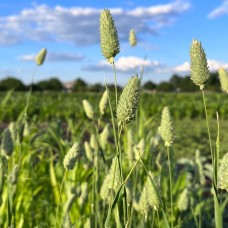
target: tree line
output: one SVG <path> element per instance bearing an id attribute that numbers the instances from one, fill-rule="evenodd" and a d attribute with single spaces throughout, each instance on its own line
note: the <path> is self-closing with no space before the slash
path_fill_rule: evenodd
<path id="1" fill-rule="evenodd" d="M 0 91 L 5 91 L 13 89 L 16 91 L 25 91 L 29 90 L 32 86 L 33 91 L 67 91 L 78 92 L 83 91 L 100 92 L 105 90 L 104 85 L 100 84 L 101 83 L 89 84 L 80 78 L 78 78 L 74 81 L 68 86 L 64 83 L 62 83 L 58 78 L 54 77 L 47 80 L 43 80 L 29 85 L 25 85 L 22 81 L 16 78 L 12 77 L 8 77 L 0 80 Z M 198 89 L 191 80 L 189 76 L 182 76 L 175 74 L 171 76 L 170 81 L 163 81 L 157 84 L 150 80 L 142 84 L 143 89 L 149 92 L 191 92 L 198 91 Z M 218 74 L 218 72 L 213 72 L 210 77 L 207 83 L 206 89 L 212 91 L 220 91 L 220 84 Z M 110 84 L 112 85 L 108 85 L 109 89 L 114 91 L 114 85 Z M 118 88 L 120 90 L 122 89 L 119 85 Z"/>

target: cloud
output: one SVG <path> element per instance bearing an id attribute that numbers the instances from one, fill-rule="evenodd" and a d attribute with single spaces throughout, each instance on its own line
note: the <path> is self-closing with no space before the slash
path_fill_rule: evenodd
<path id="1" fill-rule="evenodd" d="M 163 66 L 164 65 L 155 60 L 144 60 L 144 59 L 133 56 L 128 56 L 130 57 L 121 57 L 115 61 L 115 66 L 117 71 L 124 73 L 139 73 L 143 65 L 147 71 L 152 71 L 159 72 L 161 68 L 162 69 Z M 107 62 L 108 61 L 102 60 L 96 65 L 91 65 L 85 66 L 81 69 L 83 70 L 88 71 L 109 71 L 112 69 L 112 65 Z"/>
<path id="2" fill-rule="evenodd" d="M 215 18 L 216 18 L 223 15 L 228 14 L 228 0 L 225 0 L 222 4 L 222 5 L 218 7 L 211 12 L 209 13 L 208 17 L 212 19 Z"/>
<path id="3" fill-rule="evenodd" d="M 210 71 L 216 71 L 221 67 L 226 68 L 224 69 L 228 69 L 228 63 L 216 60 L 210 59 L 208 60 L 208 64 Z M 176 73 L 186 73 L 190 71 L 190 67 L 189 62 L 184 62 L 183 64 L 176 66 L 172 68 L 170 68 L 170 70 Z"/>
<path id="4" fill-rule="evenodd" d="M 57 61 L 79 61 L 84 59 L 84 56 L 71 53 L 64 52 L 62 53 L 48 52 L 47 55 L 47 60 L 50 61 L 56 62 Z M 26 54 L 28 55 L 23 55 L 18 57 L 19 60 L 26 61 L 34 61 L 36 56 L 36 54 Z"/>
<path id="5" fill-rule="evenodd" d="M 68 8 L 60 6 L 50 7 L 47 5 L 33 5 L 33 7 L 23 10 L 17 14 L 0 17 L 0 28 L 1 32 L 0 45 L 11 45 L 20 43 L 27 40 L 43 42 L 67 42 L 72 43 L 78 46 L 95 44 L 99 43 L 99 23 L 100 9 L 88 7 L 74 7 Z M 133 27 L 138 34 L 145 34 L 154 35 L 158 33 L 160 27 L 167 26 L 173 23 L 176 18 L 182 13 L 186 11 L 190 8 L 190 3 L 183 0 L 177 0 L 169 3 L 146 7 L 139 7 L 129 10 L 125 10 L 122 8 L 114 8 L 110 9 L 115 20 L 120 40 L 124 41 L 128 41 L 128 32 Z"/>

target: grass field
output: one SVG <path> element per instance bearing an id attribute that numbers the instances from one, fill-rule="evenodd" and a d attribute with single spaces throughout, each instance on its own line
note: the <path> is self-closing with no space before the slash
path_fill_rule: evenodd
<path id="1" fill-rule="evenodd" d="M 131 77 L 121 93 L 117 94 L 117 81 L 114 58 L 120 51 L 117 33 L 110 11 L 106 9 L 101 11 L 100 24 L 101 52 L 107 61 L 113 65 L 115 88 L 115 92 L 111 93 L 106 89 L 103 94 L 83 93 L 32 93 L 31 89 L 28 94 L 10 92 L 1 95 L 0 112 L 1 136 L 0 173 L 0 227 L 6 228 L 11 227 L 63 228 L 76 227 L 84 228 L 91 227 L 160 227 L 164 228 L 183 227 L 213 227 L 220 228 L 228 226 L 228 164 L 227 141 L 228 115 L 227 94 L 214 94 L 205 92 L 205 85 L 210 75 L 205 53 L 199 41 L 193 40 L 190 51 L 191 63 L 191 79 L 199 88 L 200 93 L 145 94 L 141 90 L 141 77 L 136 75 Z M 36 58 L 36 65 L 43 65 L 47 51 L 43 48 Z M 224 82 L 223 91 L 228 88 L 228 74 L 223 70 Z M 133 33 L 131 42 L 133 46 L 136 44 Z"/>

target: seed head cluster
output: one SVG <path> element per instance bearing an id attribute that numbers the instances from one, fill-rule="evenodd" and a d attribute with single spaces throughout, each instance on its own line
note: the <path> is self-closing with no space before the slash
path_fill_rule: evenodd
<path id="1" fill-rule="evenodd" d="M 127 123 L 131 122 L 134 119 L 136 110 L 138 106 L 140 95 L 140 80 L 137 75 L 135 75 L 129 80 L 127 84 L 123 90 L 118 102 L 117 109 L 117 114 L 118 124 L 123 126 L 124 125 Z"/>
<path id="2" fill-rule="evenodd" d="M 70 148 L 70 149 L 65 156 L 63 162 L 64 168 L 67 170 L 72 170 L 75 166 L 77 159 L 79 150 L 79 146 L 77 142 Z"/>
<path id="3" fill-rule="evenodd" d="M 129 35 L 129 42 L 132 47 L 136 46 L 137 42 L 137 40 L 135 32 L 133 29 L 131 29 Z"/>
<path id="4" fill-rule="evenodd" d="M 209 69 L 205 52 L 203 48 L 202 47 L 200 42 L 194 39 L 193 38 L 192 44 L 190 50 L 190 67 L 191 77 L 190 77 L 193 82 L 200 87 L 201 91 L 204 88 L 205 84 L 209 77 Z"/>
<path id="5" fill-rule="evenodd" d="M 120 51 L 118 35 L 114 22 L 114 21 L 110 12 L 110 10 L 106 9 L 102 10 L 101 9 L 100 18 L 100 40 L 101 50 L 104 57 L 111 63 L 113 63 L 114 59 L 114 58 Z"/>
<path id="6" fill-rule="evenodd" d="M 174 137 L 174 133 L 172 120 L 168 107 L 165 107 L 162 112 L 161 123 L 159 130 L 160 132 L 161 138 L 165 141 L 165 145 L 168 146 L 169 146 L 173 143 Z"/>
<path id="7" fill-rule="evenodd" d="M 44 62 L 46 57 L 47 51 L 48 50 L 44 48 L 40 50 L 40 51 L 36 56 L 35 61 L 38 66 L 42 65 Z"/>

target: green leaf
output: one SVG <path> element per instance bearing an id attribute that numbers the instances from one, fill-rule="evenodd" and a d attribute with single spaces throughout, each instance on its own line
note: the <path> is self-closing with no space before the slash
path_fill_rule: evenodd
<path id="1" fill-rule="evenodd" d="M 223 226 L 223 222 L 221 210 L 219 206 L 219 205 L 216 193 L 213 185 L 214 204 L 215 216 L 215 222 L 216 228 L 222 228 Z"/>
<path id="2" fill-rule="evenodd" d="M 163 219 L 162 217 L 162 222 L 163 226 L 161 227 L 166 228 L 170 228 L 168 221 L 168 220 L 165 213 L 163 209 L 162 208 Z"/>

